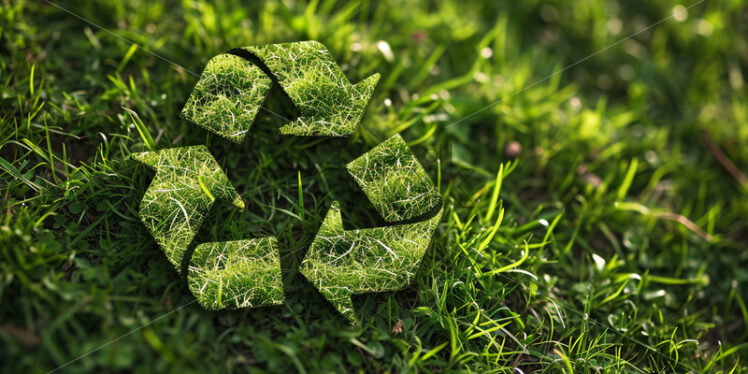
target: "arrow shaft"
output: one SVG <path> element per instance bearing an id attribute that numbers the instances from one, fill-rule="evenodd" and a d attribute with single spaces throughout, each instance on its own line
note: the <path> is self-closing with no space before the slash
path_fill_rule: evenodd
<path id="1" fill-rule="evenodd" d="M 221 54 L 210 60 L 182 110 L 182 117 L 204 128 L 237 143 L 241 143 L 250 129 L 256 115 L 259 111 L 271 84 L 271 79 L 258 67 L 241 57 L 230 54 Z"/>
<path id="2" fill-rule="evenodd" d="M 427 214 L 441 204 L 441 197 L 427 174 L 403 139 L 399 135 L 395 135 L 381 143 L 368 152 L 348 164 L 347 169 L 383 218 L 390 223 L 405 221 Z"/>
<path id="3" fill-rule="evenodd" d="M 273 237 L 257 238 L 257 239 L 204 243 L 197 246 L 190 260 L 188 271 L 188 286 L 203 307 L 210 310 L 229 309 L 282 304 L 284 298 L 279 251 L 277 240 Z"/>

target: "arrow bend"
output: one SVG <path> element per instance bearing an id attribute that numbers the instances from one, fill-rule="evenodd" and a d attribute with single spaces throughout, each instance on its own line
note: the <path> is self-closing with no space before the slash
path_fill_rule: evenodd
<path id="1" fill-rule="evenodd" d="M 301 115 L 297 120 L 280 128 L 281 134 L 305 136 L 345 136 L 352 135 L 380 78 L 378 72 L 355 85 L 350 83 L 325 46 L 315 40 L 289 43 L 245 47 L 241 49 L 254 55 L 265 64 L 300 111 Z"/>
<path id="2" fill-rule="evenodd" d="M 391 291 L 401 289 L 411 283 L 422 258 L 429 244 L 431 236 L 441 218 L 442 210 L 432 218 L 421 222 L 394 226 L 355 230 L 343 230 L 339 205 L 336 200 L 332 205 L 300 268 L 301 272 L 341 314 L 351 322 L 357 323 L 351 299 L 352 295 L 373 292 Z"/>
<path id="3" fill-rule="evenodd" d="M 241 198 L 206 147 L 202 145 L 173 148 L 133 154 L 132 158 L 156 170 L 156 175 L 145 194 L 139 208 L 139 216 L 171 263 L 180 271 L 184 254 L 197 232 L 205 216 L 216 198 L 231 200 L 236 207 L 244 208 L 244 203 Z"/>
<path id="4" fill-rule="evenodd" d="M 300 271 L 343 316 L 355 324 L 356 319 L 351 300 L 353 294 L 398 290 L 411 283 L 442 214 L 442 207 L 433 217 L 419 222 L 357 230 L 344 231 L 338 202 L 334 202 L 301 265 Z M 383 218 L 391 223 L 414 219 L 423 216 L 441 205 L 440 195 L 411 150 L 399 135 L 395 135 L 347 165 L 348 170 Z"/>
<path id="5" fill-rule="evenodd" d="M 246 53 L 260 61 L 278 82 L 300 112 L 299 118 L 280 128 L 281 134 L 303 136 L 345 136 L 352 135 L 380 78 L 380 74 L 375 74 L 354 85 L 350 83 L 325 46 L 315 41 L 289 43 L 246 47 L 235 50 Z M 271 84 L 271 79 L 260 68 L 244 58 L 227 52 L 211 59 L 182 111 L 183 117 L 206 129 L 237 143 L 242 142 L 263 102 Z"/>
<path id="6" fill-rule="evenodd" d="M 238 208 L 243 209 L 245 204 L 216 161 L 204 145 L 199 145 L 132 154 L 134 159 L 156 170 L 156 175 L 146 192 L 139 209 L 139 216 L 171 263 L 180 272 L 187 248 L 194 238 L 216 198 L 229 200 Z M 191 291 L 203 307 L 210 310 L 277 304 L 282 303 L 283 297 L 279 251 L 276 238 L 268 237 L 259 239 L 206 243 L 197 246 L 189 262 L 187 279 Z"/>

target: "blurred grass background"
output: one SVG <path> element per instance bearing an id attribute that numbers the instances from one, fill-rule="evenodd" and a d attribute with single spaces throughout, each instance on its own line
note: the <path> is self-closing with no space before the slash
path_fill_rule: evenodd
<path id="1" fill-rule="evenodd" d="M 352 372 L 711 372 L 748 373 L 748 231 L 748 87 L 748 3 L 739 0 L 673 1 L 366 1 L 256 2 L 184 0 L 55 2 L 123 38 L 119 38 L 42 1 L 2 0 L 0 15 L 0 372 L 48 372 L 150 322 L 156 321 L 65 367 L 62 372 Z M 147 129 L 159 148 L 207 143 L 249 204 L 247 211 L 227 218 L 226 207 L 215 207 L 199 239 L 225 240 L 272 234 L 282 236 L 287 250 L 283 261 L 288 299 L 283 307 L 215 313 L 202 310 L 137 218 L 138 203 L 154 174 L 128 158 L 130 153 L 147 149 L 137 129 Z M 395 133 L 402 133 L 440 188 L 447 210 L 414 284 L 401 292 L 362 296 L 354 300 L 362 324 L 351 328 L 294 270 L 333 197 L 342 200 L 348 226 L 363 227 L 382 223 L 342 171 L 340 165 Z M 355 138 L 340 140 L 278 137 L 279 119 L 260 114 L 249 140 L 237 147 L 225 143 L 177 116 L 209 58 L 235 47 L 309 39 L 325 43 L 353 83 L 376 72 L 383 75 Z M 294 109 L 276 93 L 266 104 L 275 112 L 292 114 Z M 123 37 L 160 54 L 171 63 L 130 45 Z M 298 174 L 303 177 L 304 207 L 298 199 Z"/>

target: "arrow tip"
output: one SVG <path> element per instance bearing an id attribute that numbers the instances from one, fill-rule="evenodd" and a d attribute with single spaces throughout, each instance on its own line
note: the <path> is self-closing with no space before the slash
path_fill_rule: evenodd
<path id="1" fill-rule="evenodd" d="M 329 292 L 323 292 L 323 294 L 327 300 L 329 300 L 336 309 L 348 320 L 350 324 L 354 325 L 358 323 L 358 320 L 355 315 L 354 308 L 351 297 L 351 294 L 347 294 L 341 295 L 340 293 L 336 294 L 333 294 Z"/>
<path id="2" fill-rule="evenodd" d="M 353 294 L 344 287 L 330 285 L 326 285 L 322 279 L 315 279 L 314 272 L 319 270 L 313 265 L 306 263 L 300 269 L 301 273 L 309 280 L 310 280 L 328 302 L 353 325 L 358 323 L 351 298 Z"/>
<path id="3" fill-rule="evenodd" d="M 343 230 L 341 213 L 339 201 L 334 201 L 331 206 L 327 213 L 323 222 L 318 232 L 318 235 L 336 235 L 340 234 Z"/>
<path id="4" fill-rule="evenodd" d="M 130 155 L 132 159 L 148 166 L 154 168 L 156 167 L 157 159 L 157 151 L 147 151 L 145 152 L 133 153 Z"/>
<path id="5" fill-rule="evenodd" d="M 304 277 L 308 279 L 319 291 L 325 299 L 329 301 L 352 325 L 357 323 L 351 298 L 352 293 L 348 287 L 334 284 L 331 280 L 329 276 L 335 272 L 334 267 L 321 261 L 315 256 L 310 256 L 310 253 L 314 253 L 323 250 L 330 239 L 341 236 L 344 232 L 339 201 L 334 201 L 329 209 L 313 243 L 300 267 L 300 271 Z"/>
<path id="6" fill-rule="evenodd" d="M 361 100 L 365 103 L 368 103 L 381 77 L 380 73 L 376 73 L 372 75 L 353 86 L 353 87 L 359 95 L 359 100 Z"/>
<path id="7" fill-rule="evenodd" d="M 242 198 L 237 194 L 234 198 L 231 204 L 240 209 L 244 209 L 245 208 L 245 204 Z"/>

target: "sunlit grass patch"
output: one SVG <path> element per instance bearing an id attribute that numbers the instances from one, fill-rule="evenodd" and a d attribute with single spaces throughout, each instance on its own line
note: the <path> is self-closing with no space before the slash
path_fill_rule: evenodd
<path id="1" fill-rule="evenodd" d="M 132 154 L 133 159 L 143 163 L 157 171 L 140 204 L 139 216 L 167 257 L 177 270 L 181 270 L 183 257 L 215 199 L 227 199 L 240 208 L 244 208 L 244 203 L 214 158 L 204 146 L 190 146 Z"/>
<path id="2" fill-rule="evenodd" d="M 271 81 L 259 68 L 243 58 L 229 54 L 220 54 L 210 60 L 201 75 L 182 111 L 183 117 L 204 128 L 237 143 L 241 142 L 249 131 L 270 87 Z"/>
<path id="3" fill-rule="evenodd" d="M 396 222 L 411 219 L 427 213 L 442 202 L 434 184 L 430 179 L 411 150 L 399 135 L 394 135 L 347 165 L 348 170 L 383 218 L 389 222 Z"/>
<path id="4" fill-rule="evenodd" d="M 278 245 L 276 238 L 268 237 L 246 240 L 204 243 L 197 246 L 190 260 L 187 277 L 190 290 L 196 297 L 201 306 L 209 310 L 245 308 L 261 306 L 282 304 L 284 295 Z"/>
<path id="5" fill-rule="evenodd" d="M 415 223 L 365 229 L 347 230 L 343 228 L 339 202 L 333 202 L 300 268 L 301 273 L 351 322 L 357 321 L 350 296 L 357 294 L 397 290 L 406 286 L 414 280 L 415 274 L 428 246 L 435 229 L 441 218 L 441 211 L 432 218 Z"/>

